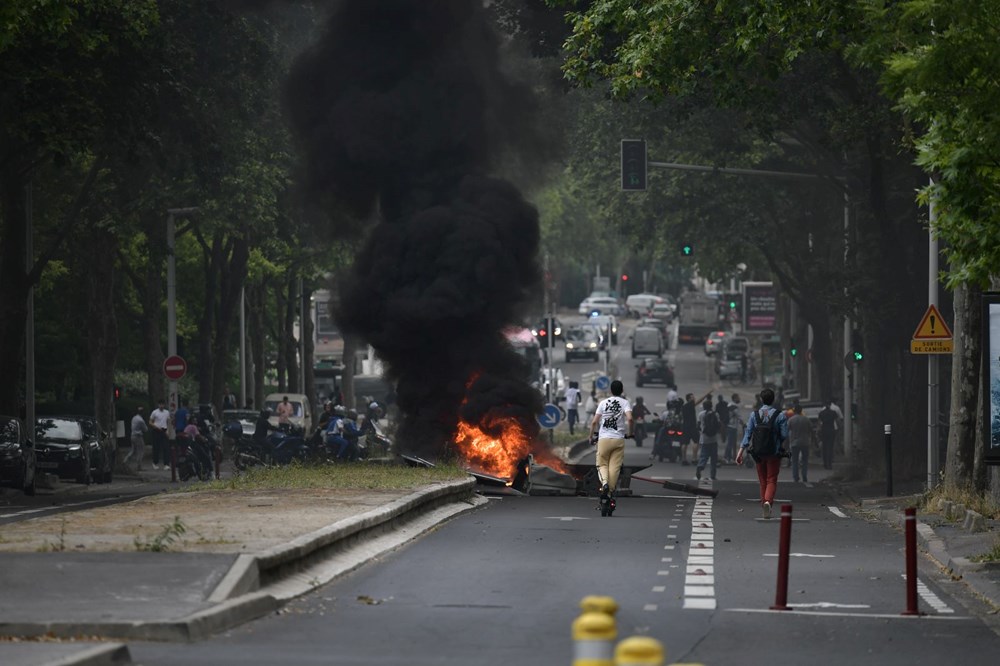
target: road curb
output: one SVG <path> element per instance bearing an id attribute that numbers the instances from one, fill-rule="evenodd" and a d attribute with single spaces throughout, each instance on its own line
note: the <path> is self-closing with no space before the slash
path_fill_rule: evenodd
<path id="1" fill-rule="evenodd" d="M 178 619 L 135 622 L 91 622 L 5 623 L 0 629 L 6 636 L 31 636 L 48 635 L 61 638 L 94 635 L 123 640 L 191 642 L 203 639 L 280 609 L 284 601 L 261 589 L 294 576 L 310 566 L 369 539 L 375 540 L 447 505 L 465 503 L 450 512 L 440 512 L 436 524 L 484 504 L 473 500 L 475 480 L 470 478 L 434 484 L 354 517 L 342 520 L 261 553 L 239 556 L 207 599 L 212 606 Z M 117 663 L 126 665 L 129 661 L 107 662 L 64 661 L 59 664 Z M 381 553 L 365 552 L 364 562 Z M 351 569 L 364 563 L 359 559 Z M 312 588 L 302 587 L 302 593 Z"/>

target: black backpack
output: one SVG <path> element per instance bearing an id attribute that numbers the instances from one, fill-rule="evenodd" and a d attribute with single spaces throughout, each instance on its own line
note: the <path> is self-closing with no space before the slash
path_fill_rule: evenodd
<path id="1" fill-rule="evenodd" d="M 705 436 L 709 437 L 713 437 L 718 434 L 720 426 L 718 415 L 716 414 L 714 410 L 706 410 L 704 418 L 702 431 Z"/>
<path id="2" fill-rule="evenodd" d="M 776 455 L 778 448 L 775 443 L 777 435 L 777 422 L 780 411 L 775 409 L 767 416 L 762 416 L 758 411 L 748 447 L 749 454 L 756 460 L 760 460 L 762 456 Z"/>

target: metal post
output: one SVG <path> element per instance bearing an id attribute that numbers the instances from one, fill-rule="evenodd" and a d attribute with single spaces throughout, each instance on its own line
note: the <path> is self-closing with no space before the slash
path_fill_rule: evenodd
<path id="1" fill-rule="evenodd" d="M 30 438 L 34 440 L 35 408 L 35 365 L 34 361 L 35 343 L 34 308 L 34 285 L 28 287 L 25 337 L 26 381 L 25 392 L 25 426 Z M 26 257 L 26 272 L 31 272 L 34 263 L 33 248 L 33 195 L 31 182 L 26 186 L 25 197 L 25 215 L 26 235 L 25 239 Z"/>
<path id="2" fill-rule="evenodd" d="M 299 361 L 300 370 L 299 372 L 298 391 L 301 395 L 305 393 L 305 370 L 306 372 L 305 341 L 306 317 L 308 316 L 304 293 L 304 281 L 300 274 L 298 282 L 299 308 L 300 312 L 299 341 Z M 307 396 L 307 400 L 311 403 L 311 399 Z"/>
<path id="3" fill-rule="evenodd" d="M 775 604 L 769 607 L 773 610 L 791 610 L 787 603 L 787 598 L 792 518 L 792 504 L 784 504 L 781 508 L 781 516 L 778 561 L 778 569 Z"/>
<path id="4" fill-rule="evenodd" d="M 887 497 L 893 497 L 893 485 L 891 436 L 892 432 L 892 428 L 890 424 L 885 424 L 884 429 L 885 462 L 886 470 L 886 491 Z"/>
<path id="5" fill-rule="evenodd" d="M 851 416 L 854 397 L 852 382 L 852 371 L 845 366 L 843 381 L 844 403 L 842 410 L 844 415 L 843 424 L 843 441 L 845 461 L 849 463 L 853 460 L 853 424 Z M 849 262 L 849 226 L 850 222 L 849 203 L 849 196 L 845 191 L 844 198 L 844 259 L 846 268 Z M 850 352 L 852 324 L 850 317 L 845 317 L 843 326 L 844 346 L 845 355 Z M 844 296 L 848 296 L 846 287 Z"/>
<path id="6" fill-rule="evenodd" d="M 175 214 L 179 209 L 168 209 L 167 233 L 167 356 L 174 356 L 177 352 L 176 327 L 176 270 L 175 247 Z M 176 409 L 178 404 L 177 399 L 178 385 L 176 380 L 170 380 L 169 384 L 167 405 L 169 409 Z"/>
<path id="7" fill-rule="evenodd" d="M 938 484 L 940 455 L 938 434 L 939 430 L 938 416 L 939 408 L 939 360 L 937 354 L 929 354 L 928 359 L 928 395 L 927 412 L 928 416 L 927 465 L 927 489 L 931 490 Z M 936 219 L 936 208 L 933 193 L 929 201 L 929 241 L 928 264 L 928 304 L 938 306 L 938 242 L 935 231 Z M 932 178 L 929 183 L 933 186 L 934 182 Z"/>
<path id="8" fill-rule="evenodd" d="M 239 356 L 240 360 L 240 386 L 239 407 L 244 410 L 246 406 L 247 388 L 246 357 L 246 330 L 245 307 L 245 287 L 241 287 L 240 296 L 240 311 L 239 318 L 240 340 Z"/>
<path id="9" fill-rule="evenodd" d="M 907 606 L 902 615 L 913 616 L 919 615 L 917 589 L 916 524 L 916 508 L 908 506 L 905 510 L 905 555 L 906 577 L 906 590 Z"/>

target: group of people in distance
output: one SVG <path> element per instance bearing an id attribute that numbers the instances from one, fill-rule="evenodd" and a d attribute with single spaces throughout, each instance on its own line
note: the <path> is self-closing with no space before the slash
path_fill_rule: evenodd
<path id="1" fill-rule="evenodd" d="M 785 410 L 775 405 L 775 392 L 768 387 L 761 390 L 745 424 L 745 428 L 737 446 L 737 437 L 741 426 L 739 394 L 733 394 L 731 403 L 720 394 L 714 404 L 710 392 L 697 401 L 692 393 L 687 394 L 682 405 L 673 385 L 667 395 L 667 409 L 680 405 L 686 441 L 681 445 L 681 462 L 687 466 L 687 446 L 694 444 L 696 464 L 695 477 L 700 480 L 707 469 L 710 478 L 715 480 L 719 461 L 719 443 L 727 445 L 723 454 L 726 462 L 741 465 L 752 457 L 759 481 L 762 515 L 770 519 L 782 458 L 790 458 L 794 482 L 807 482 L 809 450 L 816 437 L 812 424 L 798 403 Z M 597 446 L 596 462 L 602 500 L 613 495 L 624 458 L 624 440 L 636 436 L 640 421 L 651 413 L 638 396 L 634 405 L 624 395 L 624 385 L 616 379 L 610 386 L 611 396 L 596 404 L 591 417 L 588 412 L 590 440 Z M 832 401 L 820 412 L 818 428 L 824 467 L 832 468 L 833 444 L 840 416 L 836 404 Z M 571 433 L 579 418 L 580 391 L 576 382 L 571 382 L 565 397 Z"/>

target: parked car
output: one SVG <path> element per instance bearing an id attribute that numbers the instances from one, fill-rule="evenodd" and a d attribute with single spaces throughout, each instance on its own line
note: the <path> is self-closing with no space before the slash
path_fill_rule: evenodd
<path id="1" fill-rule="evenodd" d="M 566 363 L 581 357 L 598 361 L 600 353 L 600 340 L 594 326 L 576 326 L 568 328 L 564 333 L 565 339 L 565 353 Z"/>
<path id="2" fill-rule="evenodd" d="M 629 316 L 640 318 L 649 315 L 655 305 L 664 302 L 661 297 L 651 294 L 634 294 L 626 297 L 626 309 Z"/>
<path id="3" fill-rule="evenodd" d="M 660 383 L 670 386 L 674 385 L 675 381 L 674 372 L 667 361 L 663 359 L 644 359 L 636 366 L 637 370 L 635 384 L 638 389 L 647 384 Z"/>
<path id="4" fill-rule="evenodd" d="M 622 307 L 616 298 L 605 296 L 598 297 L 589 297 L 581 302 L 578 310 L 579 314 L 589 316 L 595 313 L 602 315 L 608 314 L 618 316 L 622 315 Z"/>
<path id="5" fill-rule="evenodd" d="M 35 445 L 38 470 L 55 474 L 60 478 L 74 479 L 76 482 L 88 485 L 92 482 L 91 465 L 92 446 L 85 436 L 82 423 L 76 419 L 58 416 L 45 416 L 36 418 L 35 429 Z"/>
<path id="6" fill-rule="evenodd" d="M 18 418 L 9 416 L 0 416 L 0 486 L 19 489 L 29 496 L 35 494 L 36 460 L 33 442 L 28 436 L 22 421 Z"/>
<path id="7" fill-rule="evenodd" d="M 540 344 L 544 347 L 548 347 L 547 335 L 548 337 L 550 329 L 553 340 L 562 340 L 563 336 L 563 328 L 561 322 L 553 316 L 550 328 L 549 318 L 545 317 L 534 326 L 531 329 L 532 334 L 537 338 Z"/>
<path id="8" fill-rule="evenodd" d="M 705 356 L 709 356 L 715 354 L 722 346 L 723 342 L 723 338 L 727 335 L 725 331 L 712 331 L 709 335 L 705 342 L 704 349 Z"/>
<path id="9" fill-rule="evenodd" d="M 658 329 L 650 327 L 637 327 L 632 334 L 632 359 L 636 358 L 641 355 L 653 355 L 657 357 L 662 357 L 664 347 L 663 338 Z"/>
<path id="10" fill-rule="evenodd" d="M 238 409 L 223 411 L 222 420 L 224 425 L 235 421 L 239 423 L 244 435 L 251 436 L 254 434 L 256 427 L 256 421 L 260 413 L 256 410 Z"/>
<path id="11" fill-rule="evenodd" d="M 109 433 L 102 430 L 96 418 L 88 416 L 70 417 L 79 419 L 83 427 L 85 437 L 90 445 L 90 461 L 92 478 L 100 483 L 109 483 L 113 481 L 114 472 L 117 462 L 117 447 L 114 437 Z"/>
<path id="12" fill-rule="evenodd" d="M 602 331 L 602 335 L 606 337 L 610 326 L 610 336 L 612 344 L 618 344 L 618 319 L 613 315 L 598 315 L 589 317 L 588 324 L 598 326 Z"/>
<path id="13" fill-rule="evenodd" d="M 718 359 L 716 365 L 716 372 L 720 379 L 726 379 L 739 377 L 741 373 L 742 353 L 738 352 L 723 351 L 718 354 Z"/>

